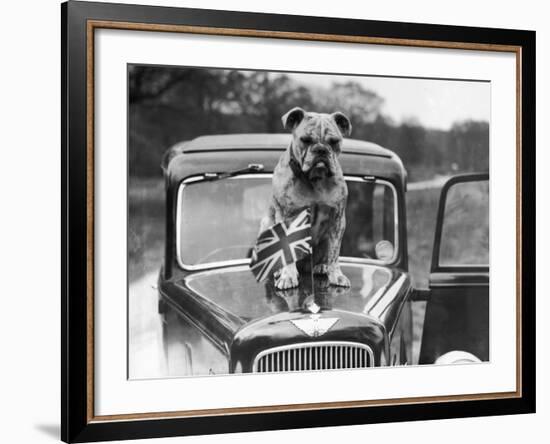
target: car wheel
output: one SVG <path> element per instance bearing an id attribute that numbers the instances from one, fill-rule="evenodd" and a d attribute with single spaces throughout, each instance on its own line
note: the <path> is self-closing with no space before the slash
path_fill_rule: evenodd
<path id="1" fill-rule="evenodd" d="M 436 359 L 435 364 L 442 365 L 455 364 L 459 364 L 478 363 L 482 362 L 481 360 L 471 353 L 465 351 L 457 350 L 453 350 L 442 355 Z"/>

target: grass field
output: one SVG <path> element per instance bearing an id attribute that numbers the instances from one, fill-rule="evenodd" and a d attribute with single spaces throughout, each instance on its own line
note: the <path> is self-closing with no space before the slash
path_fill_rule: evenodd
<path id="1" fill-rule="evenodd" d="M 130 283 L 146 273 L 157 270 L 161 265 L 164 243 L 164 184 L 162 179 L 131 179 L 129 186 L 129 232 L 128 237 L 129 259 L 128 270 Z M 407 217 L 409 269 L 414 286 L 418 288 L 426 288 L 428 284 L 428 278 L 431 259 L 437 207 L 440 193 L 440 187 L 417 190 L 412 190 L 407 193 Z M 418 356 L 425 309 L 425 303 L 416 301 L 413 305 L 413 354 L 415 363 Z"/>
<path id="2" fill-rule="evenodd" d="M 406 195 L 408 248 L 409 268 L 414 285 L 419 288 L 427 288 L 432 255 L 434 233 L 436 222 L 437 210 L 441 189 L 435 188 L 408 191 Z"/>
<path id="3" fill-rule="evenodd" d="M 414 288 L 427 288 L 428 284 L 432 253 L 434 232 L 436 223 L 437 208 L 441 189 L 439 187 L 419 190 L 409 190 L 406 195 L 408 248 L 409 269 Z M 412 302 L 413 322 L 413 363 L 417 364 L 420 351 L 421 339 L 426 306 L 426 302 Z"/>
<path id="4" fill-rule="evenodd" d="M 164 192 L 164 183 L 162 179 L 138 179 L 132 178 L 129 183 L 128 198 L 128 276 L 130 282 L 151 271 L 158 270 L 162 262 L 162 257 L 164 246 L 165 217 Z"/>

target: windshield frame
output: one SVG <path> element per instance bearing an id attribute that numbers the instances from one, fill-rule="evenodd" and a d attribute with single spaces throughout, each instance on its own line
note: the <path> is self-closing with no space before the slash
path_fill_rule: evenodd
<path id="1" fill-rule="evenodd" d="M 199 271 L 231 266 L 246 265 L 250 264 L 250 258 L 235 259 L 197 264 L 193 265 L 184 263 L 181 254 L 181 213 L 183 191 L 187 186 L 201 182 L 211 181 L 211 179 L 205 179 L 204 174 L 197 174 L 186 178 L 181 181 L 178 187 L 176 202 L 176 259 L 179 267 L 186 271 Z M 399 209 L 398 194 L 396 188 L 390 181 L 378 177 L 374 177 L 375 183 L 386 185 L 392 190 L 394 198 L 394 253 L 391 259 L 387 261 L 378 259 L 344 256 L 340 256 L 339 261 L 344 262 L 358 264 L 365 264 L 389 266 L 393 264 L 398 260 L 400 252 L 399 245 L 400 240 L 399 233 Z M 245 173 L 230 177 L 216 180 L 236 180 L 254 178 L 272 178 L 273 173 Z M 364 177 L 352 175 L 344 175 L 345 181 L 368 182 Z M 371 181 L 373 176 L 368 176 Z"/>

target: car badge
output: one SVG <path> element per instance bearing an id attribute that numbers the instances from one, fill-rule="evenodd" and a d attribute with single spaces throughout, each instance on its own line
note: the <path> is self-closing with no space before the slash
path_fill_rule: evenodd
<path id="1" fill-rule="evenodd" d="M 311 314 L 308 319 L 302 319 L 290 320 L 291 323 L 301 331 L 307 335 L 311 337 L 318 337 L 323 335 L 329 331 L 340 318 L 321 318 L 321 314 Z"/>

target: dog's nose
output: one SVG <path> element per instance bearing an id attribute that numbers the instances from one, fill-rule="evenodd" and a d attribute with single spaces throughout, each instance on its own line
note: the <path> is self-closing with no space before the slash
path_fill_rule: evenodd
<path id="1" fill-rule="evenodd" d="M 312 150 L 313 154 L 319 156 L 328 156 L 329 152 L 329 148 L 324 145 L 320 144 L 316 145 L 312 148 Z"/>

